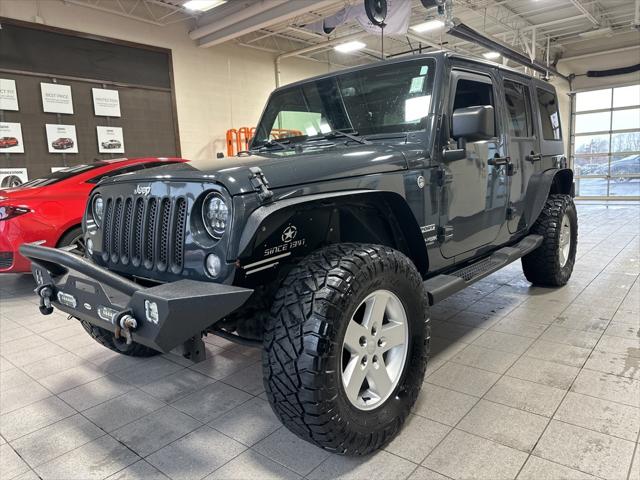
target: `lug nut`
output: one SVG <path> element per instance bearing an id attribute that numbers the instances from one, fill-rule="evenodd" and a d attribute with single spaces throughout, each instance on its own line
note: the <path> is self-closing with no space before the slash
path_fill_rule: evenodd
<path id="1" fill-rule="evenodd" d="M 368 360 L 367 355 L 364 355 L 362 358 L 361 362 L 361 366 L 364 367 L 367 365 Z"/>
<path id="2" fill-rule="evenodd" d="M 367 338 L 366 340 L 365 336 L 361 336 L 359 340 L 359 343 L 361 347 L 366 347 L 367 343 Z"/>

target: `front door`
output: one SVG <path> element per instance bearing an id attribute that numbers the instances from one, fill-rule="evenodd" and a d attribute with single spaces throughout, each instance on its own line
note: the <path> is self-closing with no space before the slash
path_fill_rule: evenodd
<path id="1" fill-rule="evenodd" d="M 536 170 L 540 157 L 535 154 L 539 151 L 539 141 L 533 119 L 532 94 L 528 80 L 512 74 L 506 74 L 503 79 L 503 83 L 506 124 L 509 134 L 509 139 L 507 153 L 511 160 L 513 170 L 509 180 L 509 194 L 508 227 L 510 233 L 515 233 L 526 228 L 522 214 L 525 207 L 525 197 L 528 181 Z"/>
<path id="2" fill-rule="evenodd" d="M 489 158 L 503 158 L 505 153 L 500 138 L 500 111 L 496 104 L 497 92 L 491 72 L 460 70 L 452 70 L 448 119 L 457 108 L 490 105 L 494 107 L 496 118 L 496 138 L 489 141 L 475 142 L 468 142 L 466 146 L 466 158 L 442 163 L 441 209 L 439 234 L 443 256 L 449 258 L 476 250 L 494 241 L 505 222 L 508 197 L 507 168 L 490 166 Z"/>

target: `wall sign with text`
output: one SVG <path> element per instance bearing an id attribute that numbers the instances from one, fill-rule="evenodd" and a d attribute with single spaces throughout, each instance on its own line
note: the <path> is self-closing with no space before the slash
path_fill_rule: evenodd
<path id="1" fill-rule="evenodd" d="M 19 110 L 16 84 L 15 80 L 9 79 L 0 79 L 0 110 L 15 111 Z"/>
<path id="2" fill-rule="evenodd" d="M 93 103 L 94 107 L 94 112 L 96 116 L 120 117 L 121 115 L 120 109 L 119 94 L 118 90 L 110 90 L 106 89 L 92 88 Z"/>
<path id="3" fill-rule="evenodd" d="M 78 153 L 78 146 L 75 125 L 46 124 L 46 133 L 48 149 L 48 153 Z"/>
<path id="4" fill-rule="evenodd" d="M 15 188 L 28 181 L 27 168 L 0 168 L 0 188 Z"/>
<path id="5" fill-rule="evenodd" d="M 41 90 L 43 109 L 44 112 L 52 113 L 73 114 L 73 107 L 71 87 L 67 85 L 48 83 L 41 83 Z"/>

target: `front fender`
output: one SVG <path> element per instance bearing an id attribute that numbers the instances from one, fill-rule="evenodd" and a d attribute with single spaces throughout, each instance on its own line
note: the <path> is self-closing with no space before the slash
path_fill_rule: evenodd
<path id="1" fill-rule="evenodd" d="M 401 251 L 414 261 L 419 271 L 425 272 L 428 264 L 425 245 L 416 220 L 403 197 L 392 191 L 352 190 L 346 191 L 302 196 L 280 200 L 257 208 L 248 218 L 238 244 L 237 257 L 242 265 L 255 265 L 259 268 L 273 259 L 288 256 L 303 256 L 321 246 L 331 243 L 350 242 L 384 244 Z M 296 230 L 295 237 L 291 238 L 291 226 Z"/>
<path id="2" fill-rule="evenodd" d="M 547 199 L 550 194 L 566 194 L 574 196 L 573 177 L 573 171 L 570 169 L 564 169 L 552 168 L 532 175 L 529 181 L 525 198 L 525 209 L 523 214 L 527 227 L 531 227 L 535 223 L 543 208 Z"/>

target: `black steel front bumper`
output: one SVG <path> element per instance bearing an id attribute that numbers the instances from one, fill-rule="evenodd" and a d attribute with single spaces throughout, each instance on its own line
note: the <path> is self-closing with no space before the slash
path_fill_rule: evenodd
<path id="1" fill-rule="evenodd" d="M 199 336 L 205 329 L 243 305 L 254 290 L 220 284 L 186 279 L 146 288 L 67 251 L 25 243 L 20 248 L 21 254 L 32 261 L 32 271 L 38 285 L 36 290 L 46 302 L 75 317 L 118 334 L 125 328 L 133 341 L 162 352 L 167 352 L 195 336 Z M 124 317 L 135 319 L 135 327 L 130 329 L 120 323 Z M 104 312 L 117 312 L 111 317 Z M 41 306 L 44 314 L 49 309 Z"/>

